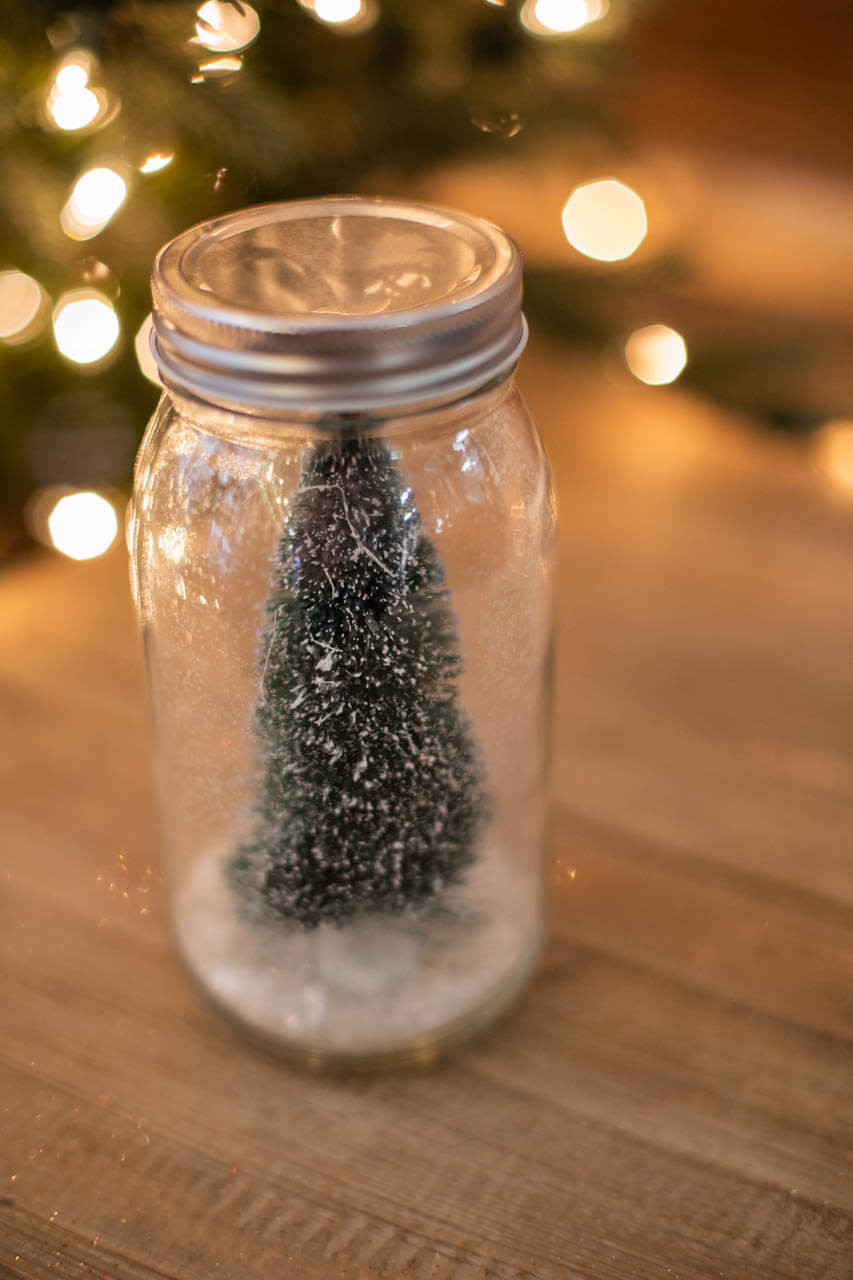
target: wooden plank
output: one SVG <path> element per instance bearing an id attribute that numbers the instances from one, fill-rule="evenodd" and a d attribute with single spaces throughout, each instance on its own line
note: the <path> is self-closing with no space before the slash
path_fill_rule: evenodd
<path id="1" fill-rule="evenodd" d="M 326 1077 L 303 1074 L 246 1044 L 198 1000 L 169 945 L 140 664 L 120 552 L 85 566 L 39 557 L 0 579 L 0 800 L 4 816 L 0 906 L 0 1276 L 175 1280 L 295 1276 L 304 1280 L 610 1280 L 671 1275 L 686 1280 L 848 1280 L 853 1212 L 851 1087 L 851 732 L 853 604 L 845 584 L 851 543 L 844 513 L 826 500 L 795 450 L 750 440 L 676 395 L 636 400 L 543 349 L 530 360 L 530 391 L 549 440 L 563 513 L 554 784 L 552 936 L 540 973 L 521 1005 L 487 1038 L 432 1073 Z M 569 429 L 561 405 L 579 405 Z"/>

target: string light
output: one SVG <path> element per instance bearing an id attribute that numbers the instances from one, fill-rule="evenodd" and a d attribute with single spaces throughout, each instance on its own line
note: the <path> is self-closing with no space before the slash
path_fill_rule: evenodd
<path id="1" fill-rule="evenodd" d="M 91 56 L 85 50 L 75 50 L 66 57 L 55 73 L 54 81 L 47 99 L 46 109 L 49 122 L 60 130 L 72 132 L 104 124 L 111 114 L 109 101 L 103 90 L 91 86 L 89 82 L 93 64 Z"/>
<path id="2" fill-rule="evenodd" d="M 172 163 L 174 156 L 174 152 L 155 152 L 145 158 L 145 159 L 139 166 L 139 172 L 146 174 L 150 174 L 158 172 L 162 170 Z"/>
<path id="3" fill-rule="evenodd" d="M 817 467 L 833 487 L 849 499 L 853 499 L 853 419 L 835 419 L 824 424 L 816 434 L 814 445 L 814 456 Z"/>
<path id="4" fill-rule="evenodd" d="M 260 19 L 254 8 L 245 3 L 233 3 L 228 0 L 206 0 L 196 12 L 196 41 L 209 51 L 216 53 L 231 53 L 245 48 L 257 39 L 260 29 Z"/>
<path id="5" fill-rule="evenodd" d="M 551 37 L 561 37 L 575 32 L 603 18 L 609 10 L 609 0 L 526 0 L 518 16 L 523 26 L 533 34 Z"/>
<path id="6" fill-rule="evenodd" d="M 88 560 L 103 555 L 114 542 L 118 531 L 118 519 L 114 507 L 106 498 L 92 491 L 82 491 L 61 496 L 56 503 L 47 519 L 47 526 L 51 543 L 58 550 L 70 558 L 77 560 Z"/>
<path id="7" fill-rule="evenodd" d="M 363 7 L 362 0 L 316 0 L 315 9 L 317 16 L 321 21 L 333 24 L 349 22 L 360 16 Z"/>
<path id="8" fill-rule="evenodd" d="M 572 246 L 587 257 L 603 261 L 615 261 L 625 259 L 633 254 L 645 238 L 648 227 L 645 206 L 640 196 L 629 187 L 615 179 L 603 179 L 576 187 L 562 211 L 562 225 L 567 239 Z"/>
<path id="9" fill-rule="evenodd" d="M 680 375 L 687 363 L 687 349 L 683 337 L 675 330 L 663 324 L 653 324 L 637 330 L 628 338 L 625 348 L 625 356 L 629 369 L 637 379 L 649 385 L 663 385 L 671 383 Z"/>
<path id="10" fill-rule="evenodd" d="M 191 76 L 191 83 L 201 83 L 209 79 L 221 79 L 226 76 L 231 76 L 240 71 L 243 65 L 241 57 L 225 56 L 207 61 L 200 64 L 197 74 Z"/>
<path id="11" fill-rule="evenodd" d="M 353 34 L 366 30 L 374 23 L 378 15 L 377 6 L 370 0 L 298 0 L 302 7 L 320 22 L 338 29 L 344 34 Z"/>
<path id="12" fill-rule="evenodd" d="M 87 87 L 89 76 L 88 59 L 86 55 L 75 54 L 57 70 L 54 82 L 55 91 L 60 94 L 73 94 Z"/>
<path id="13" fill-rule="evenodd" d="M 100 110 L 100 104 L 96 93 L 87 87 L 78 90 L 60 93 L 49 99 L 48 108 L 49 115 L 56 126 L 63 131 L 74 131 L 84 128 L 95 120 Z"/>
<path id="14" fill-rule="evenodd" d="M 45 291 L 33 278 L 17 270 L 0 271 L 0 340 L 10 345 L 18 345 L 30 340 L 40 331 L 46 318 L 48 301 Z"/>
<path id="15" fill-rule="evenodd" d="M 95 290 L 79 290 L 64 294 L 57 303 L 53 315 L 53 330 L 56 344 L 61 354 L 72 363 L 83 365 L 91 365 L 104 359 L 114 348 L 119 338 L 120 326 L 118 318 L 110 302 Z"/>
<path id="16" fill-rule="evenodd" d="M 71 238 L 77 240 L 91 239 L 102 231 L 124 202 L 127 194 L 127 184 L 120 174 L 108 167 L 99 167 L 87 171 L 78 178 L 60 215 L 60 223 L 64 232 Z"/>

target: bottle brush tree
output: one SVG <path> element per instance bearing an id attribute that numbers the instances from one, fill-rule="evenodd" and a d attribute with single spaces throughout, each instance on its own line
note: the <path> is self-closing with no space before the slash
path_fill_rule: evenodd
<path id="1" fill-rule="evenodd" d="M 412 496 L 386 446 L 376 438 L 341 434 L 313 448 L 305 463 L 277 553 L 259 664 L 259 699 L 254 718 L 262 775 L 251 831 L 232 858 L 232 874 L 242 896 L 269 916 L 310 928 L 372 912 L 407 913 L 437 901 L 445 888 L 461 880 L 473 860 L 477 833 L 486 808 L 479 752 L 457 696 L 461 659 L 444 574 L 432 543 L 424 535 Z"/>

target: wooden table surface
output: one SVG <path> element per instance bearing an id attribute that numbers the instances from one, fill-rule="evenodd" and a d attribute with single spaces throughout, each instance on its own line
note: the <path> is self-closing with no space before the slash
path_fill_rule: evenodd
<path id="1" fill-rule="evenodd" d="M 848 1280 L 852 1273 L 851 942 L 853 911 L 853 608 L 850 509 L 819 479 L 802 448 L 743 431 L 681 393 L 628 386 L 540 345 L 526 360 L 523 381 L 552 455 L 562 518 L 553 818 L 553 929 L 542 967 L 523 1000 L 488 1037 L 433 1072 L 328 1078 L 304 1074 L 248 1045 L 199 1003 L 166 938 L 142 676 L 121 551 L 81 565 L 44 552 L 0 577 L 2 762 L 0 1101 L 0 1275 L 7 1277 L 356 1280 L 619 1280 L 636 1277 Z"/>

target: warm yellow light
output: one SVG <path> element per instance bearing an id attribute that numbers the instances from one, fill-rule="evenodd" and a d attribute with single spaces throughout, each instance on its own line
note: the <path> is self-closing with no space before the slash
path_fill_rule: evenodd
<path id="1" fill-rule="evenodd" d="M 55 548 L 72 559 L 85 560 L 97 557 L 105 553 L 114 542 L 118 529 L 117 515 L 111 503 L 99 494 L 89 491 L 63 495 L 57 502 L 47 520 L 50 539 Z"/>
<path id="2" fill-rule="evenodd" d="M 317 20 L 339 30 L 341 34 L 354 35 L 363 32 L 373 25 L 377 18 L 379 11 L 375 0 L 298 0 L 301 6 Z"/>
<path id="3" fill-rule="evenodd" d="M 75 213 L 81 220 L 92 224 L 101 223 L 113 216 L 125 199 L 127 191 L 127 184 L 117 172 L 109 168 L 102 167 L 88 170 L 77 181 L 72 191 L 71 198 Z"/>
<path id="4" fill-rule="evenodd" d="M 151 337 L 153 326 L 153 320 L 150 313 L 143 322 L 136 334 L 134 341 L 134 348 L 138 364 L 143 375 L 150 381 L 161 387 L 162 385 L 159 374 L 151 349 Z"/>
<path id="5" fill-rule="evenodd" d="M 229 56 L 224 56 L 219 58 L 208 60 L 200 64 L 198 73 L 191 78 L 191 83 L 201 83 L 210 78 L 216 78 L 233 75 L 241 70 L 243 64 L 241 57 Z"/>
<path id="6" fill-rule="evenodd" d="M 159 172 L 170 164 L 174 158 L 174 152 L 156 152 L 148 156 L 139 166 L 140 173 L 148 174 Z"/>
<path id="7" fill-rule="evenodd" d="M 833 486 L 849 498 L 853 499 L 853 419 L 835 419 L 824 424 L 815 436 L 815 461 L 820 470 Z"/>
<path id="8" fill-rule="evenodd" d="M 90 87 L 90 78 L 94 63 L 91 55 L 86 50 L 75 50 L 67 56 L 56 71 L 46 105 L 47 115 L 54 126 L 65 131 L 76 131 L 91 125 L 100 119 L 104 122 L 108 112 L 108 102 L 105 92 Z"/>
<path id="9" fill-rule="evenodd" d="M 119 337 L 120 327 L 118 318 L 110 302 L 95 290 L 81 290 L 63 295 L 55 307 L 53 315 L 53 327 L 55 340 L 60 353 L 72 363 L 87 365 L 100 361 L 113 349 Z"/>
<path id="10" fill-rule="evenodd" d="M 197 11 L 196 39 L 204 48 L 217 53 L 229 53 L 246 47 L 257 38 L 260 28 L 260 20 L 256 11 L 247 3 L 231 3 L 226 0 L 206 0 Z"/>
<path id="11" fill-rule="evenodd" d="M 219 58 L 208 60 L 200 64 L 199 69 L 204 72 L 209 71 L 239 71 L 242 67 L 242 58 L 234 56 L 224 56 Z"/>
<path id="12" fill-rule="evenodd" d="M 534 34 L 553 37 L 570 34 L 604 17 L 609 8 L 609 0 L 526 0 L 519 14 L 520 20 L 525 27 Z"/>
<path id="13" fill-rule="evenodd" d="M 314 9 L 316 15 L 321 21 L 331 24 L 347 23 L 359 18 L 364 10 L 363 0 L 315 0 Z"/>
<path id="14" fill-rule="evenodd" d="M 48 103 L 48 113 L 56 126 L 65 131 L 74 131 L 84 128 L 95 120 L 101 110 L 101 102 L 96 92 L 85 86 L 52 94 Z"/>
<path id="15" fill-rule="evenodd" d="M 40 285 L 28 275 L 14 269 L 0 272 L 0 339 L 13 345 L 25 341 L 37 331 L 36 326 L 45 302 L 45 294 Z"/>
<path id="16" fill-rule="evenodd" d="M 648 227 L 644 203 L 639 195 L 626 185 L 615 179 L 603 179 L 577 187 L 562 210 L 562 223 L 565 235 L 571 245 L 586 256 L 603 261 L 615 261 L 625 259 L 635 252 L 646 235 Z"/>
<path id="17" fill-rule="evenodd" d="M 61 226 L 69 237 L 78 240 L 89 239 L 100 233 L 124 202 L 127 194 L 127 183 L 115 170 L 105 167 L 99 167 L 87 171 L 79 177 L 60 215 Z"/>
<path id="18" fill-rule="evenodd" d="M 54 82 L 56 91 L 61 94 L 70 94 L 79 91 L 87 86 L 89 78 L 88 62 L 73 60 L 63 64 L 57 71 Z"/>
<path id="19" fill-rule="evenodd" d="M 680 375 L 687 363 L 687 349 L 683 337 L 675 330 L 663 324 L 653 324 L 637 330 L 629 337 L 625 347 L 625 357 L 629 368 L 637 379 L 649 385 L 663 385 L 671 383 Z"/>

